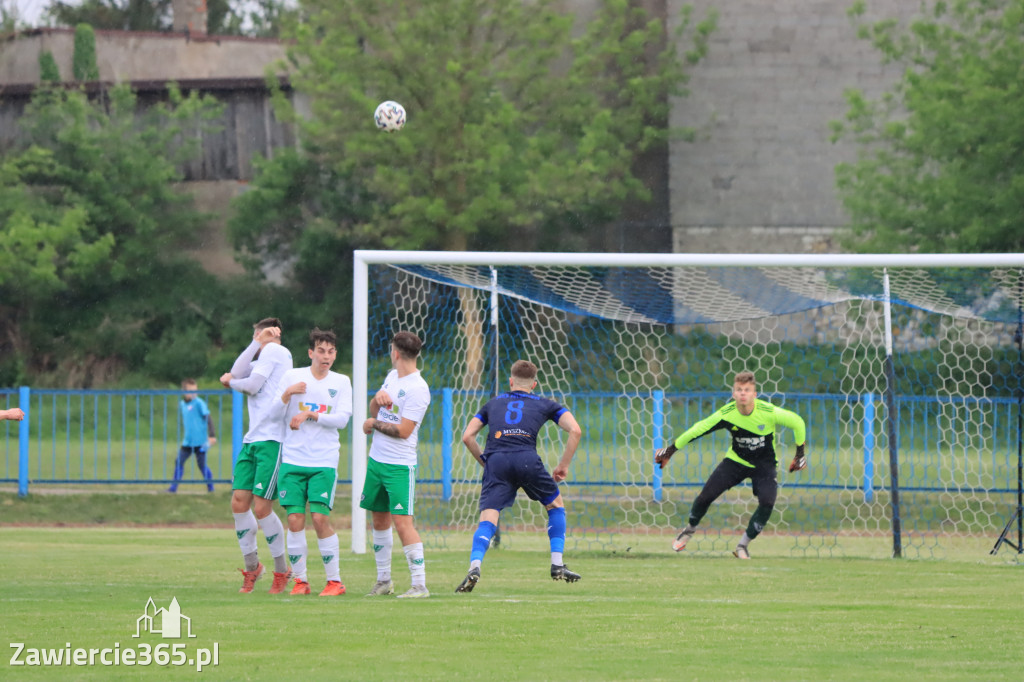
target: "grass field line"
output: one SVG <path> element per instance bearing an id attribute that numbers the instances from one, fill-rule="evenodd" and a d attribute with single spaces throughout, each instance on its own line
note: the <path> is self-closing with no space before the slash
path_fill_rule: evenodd
<path id="1" fill-rule="evenodd" d="M 266 594 L 269 581 L 260 580 L 253 595 L 238 594 L 240 553 L 232 533 L 217 529 L 180 528 L 0 527 L 0 634 L 29 647 L 135 647 L 163 642 L 157 634 L 135 639 L 136 624 L 149 597 L 163 609 L 175 598 L 197 637 L 185 643 L 188 648 L 218 646 L 219 664 L 202 670 L 204 680 L 336 679 L 369 682 L 400 679 L 534 681 L 675 680 L 840 681 L 1019 682 L 1024 624 L 1024 567 L 1004 557 L 982 559 L 969 555 L 945 561 L 898 561 L 890 559 L 773 557 L 742 562 L 729 555 L 712 557 L 673 553 L 663 542 L 627 554 L 604 551 L 572 552 L 565 560 L 584 577 L 574 585 L 550 580 L 544 538 L 488 552 L 481 581 L 470 595 L 453 593 L 468 567 L 469 537 L 454 549 L 427 549 L 428 600 L 363 597 L 375 579 L 374 556 L 341 552 L 341 573 L 350 592 L 337 599 Z M 0 678 L 34 680 L 194 679 L 195 670 L 126 667 L 12 668 L 4 658 Z M 325 577 L 310 534 L 309 581 L 318 589 Z M 392 566 L 398 590 L 406 588 L 409 578 L 403 555 L 397 549 Z"/>

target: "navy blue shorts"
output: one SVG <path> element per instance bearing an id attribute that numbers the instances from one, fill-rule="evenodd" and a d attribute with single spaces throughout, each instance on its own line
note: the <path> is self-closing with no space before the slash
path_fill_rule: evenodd
<path id="1" fill-rule="evenodd" d="M 505 451 L 485 455 L 485 460 L 479 510 L 492 509 L 501 510 L 512 506 L 520 488 L 532 499 L 546 506 L 555 500 L 560 493 L 557 485 L 537 453 L 532 451 Z"/>

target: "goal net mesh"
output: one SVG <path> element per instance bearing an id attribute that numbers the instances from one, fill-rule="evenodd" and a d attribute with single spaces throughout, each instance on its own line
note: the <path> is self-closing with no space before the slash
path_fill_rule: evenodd
<path id="1" fill-rule="evenodd" d="M 389 339 L 398 330 L 411 330 L 425 341 L 420 366 L 433 394 L 431 407 L 420 430 L 416 523 L 429 546 L 469 547 L 468 533 L 477 525 L 481 469 L 460 441 L 463 428 L 488 398 L 507 388 L 509 366 L 519 358 L 538 364 L 538 392 L 568 406 L 583 428 L 583 439 L 562 489 L 568 513 L 567 551 L 585 548 L 624 551 L 649 545 L 661 549 L 686 521 L 692 501 L 729 446 L 728 435 L 716 431 L 684 447 L 661 472 L 652 461 L 655 450 L 730 400 L 733 375 L 745 369 L 756 373 L 758 396 L 800 414 L 808 424 L 808 469 L 790 474 L 785 469 L 795 450 L 791 430 L 777 432 L 780 491 L 773 515 L 757 544 L 759 553 L 826 556 L 884 556 L 893 552 L 893 519 L 899 515 L 903 556 L 940 557 L 963 544 L 986 550 L 1016 505 L 1022 377 L 1020 337 L 1023 273 L 1020 269 L 889 268 L 895 415 L 887 408 L 885 294 L 882 269 L 787 267 L 503 267 L 422 264 L 369 266 L 368 388 L 372 394 L 389 370 Z M 705 517 L 686 552 L 715 555 L 731 551 L 757 505 L 748 481 L 721 496 Z M 500 525 L 504 546 L 545 535 L 546 512 L 521 493 L 515 506 L 503 512 Z M 538 451 L 551 468 L 563 452 L 564 432 L 550 424 L 541 431 Z M 892 504 L 893 463 L 899 486 L 899 509 Z"/>

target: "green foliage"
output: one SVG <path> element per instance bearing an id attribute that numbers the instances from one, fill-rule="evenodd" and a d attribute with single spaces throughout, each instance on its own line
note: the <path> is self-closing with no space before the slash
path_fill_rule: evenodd
<path id="1" fill-rule="evenodd" d="M 180 146 L 180 139 L 193 138 L 219 110 L 214 101 L 171 91 L 171 101 L 136 119 L 135 95 L 124 85 L 110 90 L 103 105 L 91 102 L 81 91 L 40 88 L 22 119 L 24 144 L 0 164 L 0 265 L 0 298 L 3 302 L 0 383 L 9 385 L 30 375 L 40 382 L 85 386 L 108 379 L 122 367 L 151 366 L 158 377 L 175 382 L 180 371 L 168 372 L 166 363 L 146 359 L 161 343 L 197 327 L 205 330 L 206 344 L 195 354 L 204 359 L 211 340 L 218 338 L 220 300 L 212 277 L 181 253 L 192 244 L 205 218 L 191 207 L 190 199 L 172 186 L 179 177 L 174 165 L 178 155 L 196 152 L 194 147 Z"/>
<path id="2" fill-rule="evenodd" d="M 0 0 L 0 34 L 9 33 L 24 27 L 24 23 L 20 19 L 20 14 L 18 3 L 14 0 Z"/>
<path id="3" fill-rule="evenodd" d="M 357 210 L 341 227 L 337 243 L 379 244 L 390 248 L 527 249 L 542 243 L 541 233 L 571 237 L 616 213 L 627 200 L 647 198 L 647 189 L 631 171 L 639 153 L 666 142 L 669 97 L 685 94 L 685 63 L 702 57 L 715 16 L 695 25 L 687 9 L 681 18 L 678 35 L 667 36 L 665 26 L 632 3 L 621 0 L 602 2 L 580 36 L 572 37 L 573 16 L 559 12 L 560 3 L 545 0 L 535 3 L 487 1 L 472 4 L 451 0 L 428 3 L 366 0 L 344 3 L 311 0 L 302 6 L 309 19 L 289 33 L 294 86 L 311 98 L 311 117 L 298 120 L 312 168 L 292 163 L 293 171 L 330 179 L 330 187 L 318 182 L 303 205 L 358 203 Z M 386 98 L 405 104 L 410 120 L 401 134 L 384 135 L 371 122 L 375 106 Z M 277 260 L 295 250 L 272 237 L 266 246 L 248 243 L 260 260 Z M 251 230 L 281 233 L 275 224 L 276 208 Z M 333 222 L 331 213 L 296 216 L 304 224 L 318 218 Z M 687 35 L 694 49 L 683 57 L 675 49 Z M 345 198 L 330 200 L 328 195 L 337 192 Z"/>
<path id="4" fill-rule="evenodd" d="M 1018 0 L 962 0 L 954 3 L 933 2 L 924 14 L 905 27 L 894 20 L 858 24 L 859 34 L 870 41 L 885 61 L 904 66 L 903 76 L 879 99 L 871 100 L 858 90 L 846 93 L 849 106 L 845 121 L 832 123 L 836 138 L 850 138 L 861 148 L 857 161 L 837 166 L 837 186 L 851 221 L 847 247 L 861 251 L 988 252 L 1015 252 L 1024 249 L 1024 232 L 1020 228 L 1024 179 L 1024 140 L 1019 123 L 1024 111 L 1024 91 L 1020 86 L 1020 64 L 1024 62 L 1024 43 L 1019 39 L 1024 23 L 1024 5 Z M 849 13 L 859 23 L 866 7 L 858 1 Z"/>
<path id="5" fill-rule="evenodd" d="M 294 263 L 284 283 L 275 290 L 282 302 L 279 311 L 267 314 L 284 318 L 286 310 L 304 334 L 315 324 L 335 331 L 344 344 L 351 338 L 352 252 L 358 243 L 364 247 L 375 243 L 371 235 L 362 235 L 357 226 L 359 221 L 370 213 L 370 201 L 358 186 L 350 187 L 334 173 L 326 172 L 309 156 L 288 149 L 278 151 L 272 161 L 255 161 L 258 180 L 235 204 L 237 210 L 229 226 L 232 239 L 242 255 L 242 262 L 254 276 L 261 277 L 267 264 L 281 262 Z M 297 342 L 306 344 L 304 335 Z"/>
<path id="6" fill-rule="evenodd" d="M 39 56 L 40 78 L 41 83 L 59 83 L 61 80 L 60 72 L 52 52 L 48 50 L 43 50 Z"/>
<path id="7" fill-rule="evenodd" d="M 280 37 L 286 26 L 292 25 L 299 19 L 300 13 L 298 8 L 285 0 L 254 0 L 242 6 L 250 11 L 246 12 L 241 9 L 235 14 L 244 14 L 243 20 L 240 24 L 239 32 L 243 34 L 258 37 Z M 211 7 L 210 24 L 212 33 L 214 15 Z"/>
<path id="8" fill-rule="evenodd" d="M 80 3 L 65 2 L 61 0 L 53 0 L 46 9 L 47 14 L 57 25 L 74 26 L 85 23 L 101 30 L 144 31 L 165 31 L 171 28 L 171 0 L 85 0 Z"/>
<path id="9" fill-rule="evenodd" d="M 99 73 L 96 54 L 95 33 L 93 27 L 88 24 L 83 23 L 77 25 L 75 29 L 74 44 L 72 64 L 72 73 L 74 80 L 82 82 L 95 81 L 99 80 Z"/>
<path id="10" fill-rule="evenodd" d="M 79 4 L 54 0 L 47 8 L 47 14 L 56 24 L 70 26 L 86 23 L 97 29 L 132 31 L 170 31 L 173 23 L 171 0 L 85 0 Z M 278 35 L 284 22 L 297 15 L 297 10 L 290 7 L 282 0 L 256 0 L 250 3 L 239 0 L 206 0 L 207 16 L 207 32 L 211 35 L 243 35 L 273 37 Z"/>

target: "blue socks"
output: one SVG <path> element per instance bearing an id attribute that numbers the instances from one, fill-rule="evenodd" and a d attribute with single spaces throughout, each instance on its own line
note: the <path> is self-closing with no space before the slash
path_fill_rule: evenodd
<path id="1" fill-rule="evenodd" d="M 556 507 L 548 510 L 549 521 L 547 529 L 550 544 L 551 552 L 561 554 L 564 550 L 566 531 L 566 513 L 564 507 Z"/>
<path id="2" fill-rule="evenodd" d="M 485 554 L 496 531 L 496 525 L 488 521 L 481 521 L 478 526 L 474 534 L 471 555 L 471 561 L 482 561 Z"/>

